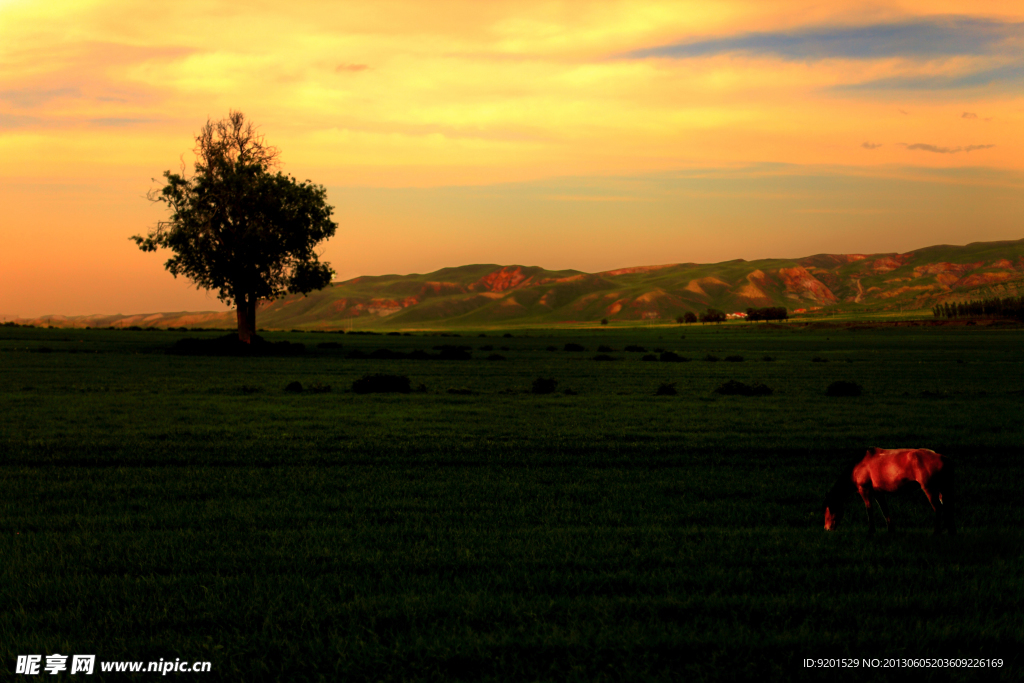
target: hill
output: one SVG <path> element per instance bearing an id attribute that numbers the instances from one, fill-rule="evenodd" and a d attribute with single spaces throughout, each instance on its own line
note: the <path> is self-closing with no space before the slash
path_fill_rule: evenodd
<path id="1" fill-rule="evenodd" d="M 698 312 L 713 307 L 727 312 L 742 311 L 749 307 L 784 306 L 792 313 L 821 311 L 872 312 L 927 310 L 938 303 L 1024 294 L 1024 240 L 974 243 L 963 246 L 938 245 L 904 253 L 862 254 L 822 254 L 795 259 L 734 260 L 715 264 L 681 263 L 625 268 L 598 273 L 548 270 L 534 266 L 483 264 L 446 268 L 427 274 L 368 276 L 341 282 L 307 296 L 295 295 L 262 304 L 258 312 L 257 325 L 266 329 L 423 328 L 586 322 L 672 319 L 689 311 Z M 18 322 L 26 323 L 83 326 L 234 327 L 234 314 L 181 312 L 120 316 L 51 316 Z"/>

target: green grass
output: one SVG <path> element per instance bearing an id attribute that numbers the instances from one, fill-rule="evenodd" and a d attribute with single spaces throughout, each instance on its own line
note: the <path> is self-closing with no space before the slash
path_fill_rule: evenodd
<path id="1" fill-rule="evenodd" d="M 201 358 L 163 354 L 180 333 L 0 328 L 0 666 L 12 674 L 17 654 L 96 654 L 99 660 L 206 660 L 213 665 L 207 680 L 738 680 L 904 680 L 906 670 L 804 670 L 805 657 L 997 657 L 1003 670 L 925 670 L 931 680 L 1019 680 L 1024 640 L 1022 394 L 1024 387 L 1024 328 L 887 328 L 726 326 L 526 332 L 478 337 L 270 334 L 307 344 L 306 354 L 292 358 Z M 892 501 L 900 532 L 870 537 L 855 499 L 839 532 L 823 533 L 821 502 L 841 463 L 869 447 L 930 447 L 958 461 L 958 537 L 931 537 L 929 512 L 921 494 Z M 442 343 L 474 348 L 471 361 L 347 360 L 350 349 L 428 350 Z M 426 393 L 360 396 L 347 390 L 354 379 L 376 372 L 406 375 Z M 769 397 L 719 396 L 712 390 L 729 379 L 765 383 L 776 391 Z M 642 362 L 628 344 L 674 351 L 690 363 Z M 835 380 L 857 381 L 865 390 L 859 398 L 826 398 L 824 389 Z M 293 380 L 332 385 L 330 393 L 286 393 Z M 557 378 L 559 394 L 529 394 L 534 378 Z M 612 346 L 614 362 L 593 362 L 600 344 Z M 654 396 L 662 382 L 675 382 L 678 396 Z M 744 357 L 743 362 L 702 361 L 708 355 Z M 584 345 L 587 352 L 561 351 L 567 341 Z M 341 342 L 341 350 L 316 348 L 323 341 Z M 483 361 L 493 351 L 508 360 Z"/>

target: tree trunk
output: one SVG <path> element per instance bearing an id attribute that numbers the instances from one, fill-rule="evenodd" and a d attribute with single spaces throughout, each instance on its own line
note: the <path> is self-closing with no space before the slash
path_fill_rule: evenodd
<path id="1" fill-rule="evenodd" d="M 256 334 L 256 302 L 255 297 L 249 296 L 243 296 L 236 299 L 236 315 L 239 341 L 250 345 Z"/>

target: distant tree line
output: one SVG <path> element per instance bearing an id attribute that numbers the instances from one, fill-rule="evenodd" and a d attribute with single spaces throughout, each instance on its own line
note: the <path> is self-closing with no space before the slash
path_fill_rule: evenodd
<path id="1" fill-rule="evenodd" d="M 956 302 L 947 302 L 933 307 L 933 315 L 937 318 L 993 317 L 1012 318 L 1019 320 L 1024 320 L 1024 296 L 1017 297 L 996 298 Z"/>
<path id="2" fill-rule="evenodd" d="M 784 320 L 788 319 L 788 310 L 784 307 L 765 307 L 763 308 L 747 308 L 746 312 L 748 321 L 761 321 Z"/>
<path id="3" fill-rule="evenodd" d="M 720 323 L 726 321 L 726 314 L 722 311 L 712 308 L 708 308 L 707 310 L 700 314 L 699 319 L 701 323 Z"/>

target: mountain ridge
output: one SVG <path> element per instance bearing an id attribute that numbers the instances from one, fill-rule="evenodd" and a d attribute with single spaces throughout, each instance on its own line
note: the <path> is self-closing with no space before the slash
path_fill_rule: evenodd
<path id="1" fill-rule="evenodd" d="M 419 328 L 536 324 L 670 319 L 711 307 L 728 312 L 744 311 L 749 307 L 784 306 L 792 313 L 828 310 L 871 312 L 926 310 L 939 303 L 977 298 L 1017 296 L 1024 292 L 1024 239 L 1014 241 L 976 242 L 965 245 L 935 245 L 904 253 L 817 254 L 795 259 L 731 260 L 713 264 L 679 263 L 628 267 L 593 273 L 571 270 L 548 270 L 539 266 L 476 264 L 444 268 L 425 274 L 362 276 L 339 282 L 305 296 L 291 295 L 259 305 L 257 324 L 265 329 Z M 107 316 L 43 316 L 16 322 L 68 326 L 233 327 L 235 313 L 229 312 L 186 312 Z"/>

